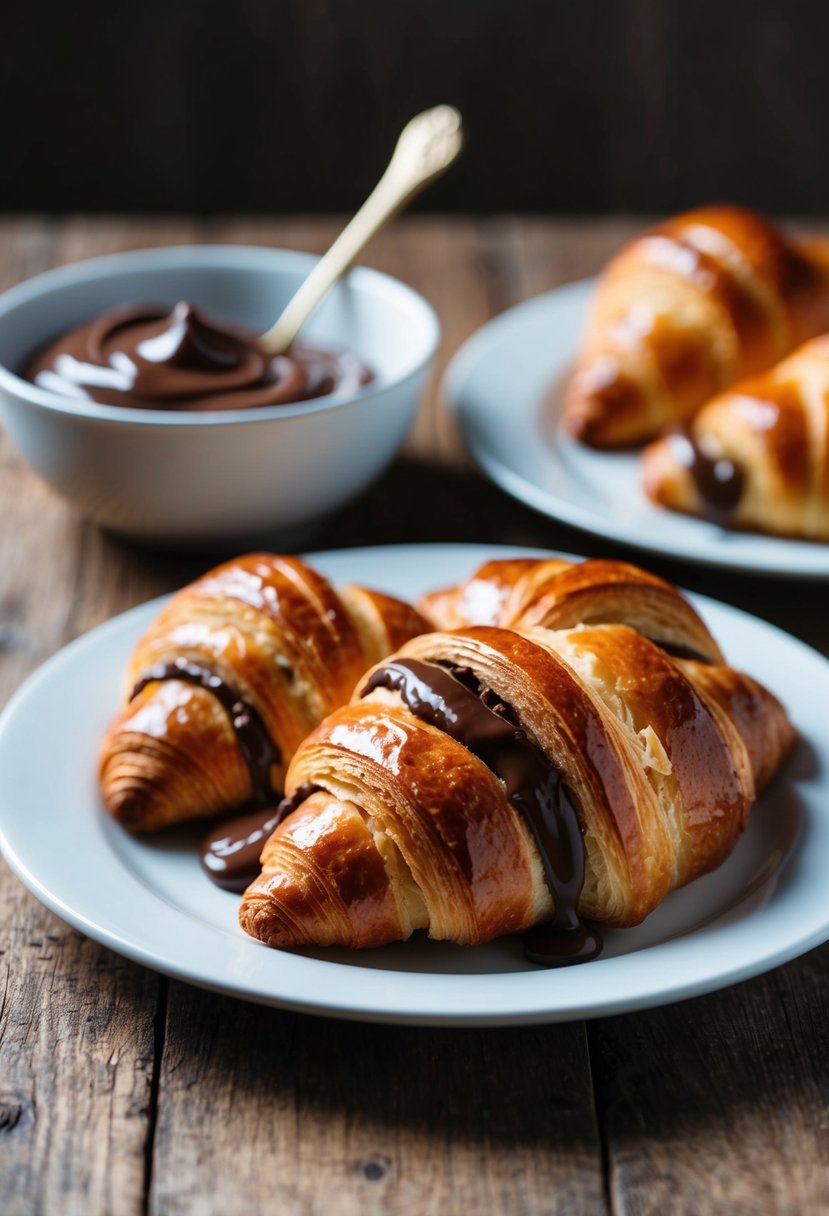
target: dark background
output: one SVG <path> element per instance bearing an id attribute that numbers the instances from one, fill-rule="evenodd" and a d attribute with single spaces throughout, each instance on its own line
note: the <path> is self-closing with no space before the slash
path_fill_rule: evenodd
<path id="1" fill-rule="evenodd" d="M 417 203 L 422 209 L 543 212 L 670 211 L 717 198 L 744 202 L 769 212 L 827 213 L 829 202 L 829 4 L 815 0 L 375 0 L 93 0 L 55 6 L 42 0 L 6 4 L 1 31 L 0 113 L 4 114 L 0 206 L 6 210 L 87 211 L 349 211 L 358 205 L 382 169 L 400 127 L 414 112 L 440 101 L 456 103 L 465 116 L 469 143 L 461 164 Z"/>

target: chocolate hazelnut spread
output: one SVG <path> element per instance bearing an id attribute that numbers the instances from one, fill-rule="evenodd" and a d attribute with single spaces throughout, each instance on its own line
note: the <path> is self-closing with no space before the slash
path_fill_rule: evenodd
<path id="1" fill-rule="evenodd" d="M 667 437 L 676 460 L 690 473 L 703 504 L 706 514 L 711 521 L 725 526 L 730 522 L 742 496 L 745 479 L 741 466 L 728 458 L 714 458 L 705 452 L 688 432 L 681 430 L 675 430 L 668 433 Z"/>
<path id="2" fill-rule="evenodd" d="M 202 868 L 211 880 L 222 889 L 241 894 L 261 872 L 260 858 L 264 845 L 279 823 L 320 787 L 304 782 L 291 797 L 285 798 L 277 805 L 259 809 L 246 815 L 237 815 L 221 822 L 211 830 L 201 843 L 199 855 Z"/>
<path id="3" fill-rule="evenodd" d="M 210 831 L 199 847 L 199 858 L 202 868 L 211 881 L 224 890 L 242 894 L 260 872 L 260 856 L 265 843 L 280 821 L 279 807 L 272 806 L 254 811 L 246 815 L 238 815 L 223 821 Z"/>
<path id="4" fill-rule="evenodd" d="M 377 687 L 396 690 L 414 715 L 446 732 L 484 762 L 504 784 L 509 801 L 524 816 L 539 851 L 555 907 L 551 921 L 533 927 L 525 934 L 525 950 L 530 960 L 550 967 L 589 961 L 600 953 L 602 943 L 597 931 L 581 922 L 577 910 L 585 873 L 585 849 L 577 812 L 560 775 L 539 747 L 530 740 L 517 724 L 513 710 L 490 689 L 481 687 L 471 669 L 446 668 L 412 659 L 396 659 L 375 670 L 359 694 L 364 696 Z"/>
<path id="5" fill-rule="evenodd" d="M 353 393 L 373 379 L 373 374 L 354 352 L 327 350 L 296 344 L 288 355 L 272 356 L 261 346 L 257 333 L 241 325 L 215 319 L 184 300 L 170 310 L 158 304 L 134 304 L 108 311 L 58 338 L 35 355 L 24 370 L 24 377 L 42 388 L 66 398 L 141 409 L 199 411 L 235 410 L 303 402 L 333 393 Z"/>

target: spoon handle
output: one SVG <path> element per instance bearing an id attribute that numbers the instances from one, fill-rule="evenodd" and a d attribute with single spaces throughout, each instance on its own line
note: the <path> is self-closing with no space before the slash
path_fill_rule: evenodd
<path id="1" fill-rule="evenodd" d="M 304 281 L 274 325 L 259 340 L 271 355 L 283 354 L 288 350 L 310 314 L 322 300 L 339 277 L 347 271 L 376 233 L 425 187 L 445 172 L 458 156 L 462 146 L 462 125 L 460 113 L 451 106 L 441 105 L 417 115 L 404 127 L 385 172 L 370 195 L 326 253 Z"/>

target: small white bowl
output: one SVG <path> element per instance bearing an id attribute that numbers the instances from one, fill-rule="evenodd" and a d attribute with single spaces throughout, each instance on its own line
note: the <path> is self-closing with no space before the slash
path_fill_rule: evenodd
<path id="1" fill-rule="evenodd" d="M 39 275 L 0 295 L 0 415 L 15 445 L 33 469 L 80 512 L 113 531 L 144 541 L 199 544 L 290 533 L 326 515 L 369 483 L 397 452 L 410 427 L 440 336 L 435 313 L 417 292 L 385 274 L 359 267 L 338 283 L 302 332 L 311 342 L 353 349 L 375 371 L 375 380 L 357 393 L 333 396 L 300 404 L 214 412 L 151 411 L 65 399 L 25 381 L 17 373 L 43 344 L 113 306 L 142 301 L 169 305 L 185 298 L 216 316 L 266 330 L 316 262 L 315 256 L 277 249 L 234 246 L 192 246 L 137 251 L 93 259 Z"/>

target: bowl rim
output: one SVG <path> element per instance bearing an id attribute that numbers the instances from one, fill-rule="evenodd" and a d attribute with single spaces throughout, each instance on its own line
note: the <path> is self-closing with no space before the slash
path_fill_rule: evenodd
<path id="1" fill-rule="evenodd" d="M 397 301 L 418 313 L 426 326 L 425 348 L 412 366 L 394 378 L 374 380 L 356 392 L 340 392 L 306 402 L 216 411 L 152 410 L 67 398 L 28 382 L 0 361 L 0 388 L 44 410 L 101 423 L 129 424 L 148 428 L 178 426 L 192 427 L 241 425 L 322 413 L 360 402 L 406 383 L 430 364 L 441 340 L 441 326 L 435 309 L 417 290 L 396 277 L 370 267 L 355 265 L 338 283 Z M 18 308 L 64 284 L 82 284 L 136 268 L 137 262 L 150 271 L 175 266 L 244 270 L 250 266 L 261 267 L 263 258 L 273 258 L 283 269 L 291 265 L 307 274 L 322 255 L 279 247 L 221 243 L 157 246 L 96 256 L 44 271 L 24 280 L 0 294 L 0 323 Z"/>

